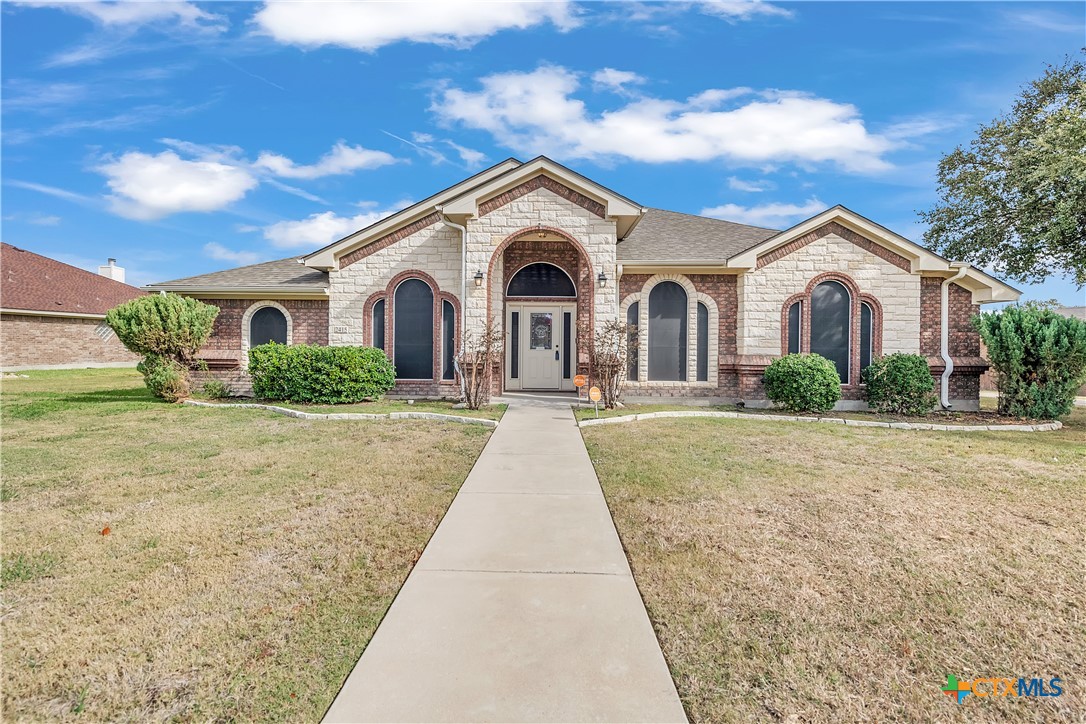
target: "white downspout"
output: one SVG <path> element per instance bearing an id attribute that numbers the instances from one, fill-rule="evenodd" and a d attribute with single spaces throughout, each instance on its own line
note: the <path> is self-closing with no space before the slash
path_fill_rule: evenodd
<path id="1" fill-rule="evenodd" d="M 466 227 L 450 221 L 443 213 L 443 206 L 437 205 L 434 210 L 439 214 L 441 222 L 445 225 L 458 231 L 460 235 L 462 258 L 461 281 L 461 293 L 460 297 L 461 305 L 460 315 L 461 331 L 459 349 L 453 360 L 454 368 L 459 379 L 462 398 L 467 400 L 464 376 L 460 368 L 459 360 L 464 352 L 464 340 L 467 328 L 466 319 L 467 296 L 466 298 L 467 284 Z"/>
<path id="2" fill-rule="evenodd" d="M 949 380 L 954 368 L 953 360 L 949 353 L 949 285 L 964 276 L 971 267 L 967 264 L 960 264 L 952 262 L 951 267 L 957 267 L 958 271 L 952 276 L 944 280 L 941 285 L 941 325 L 940 352 L 944 365 L 944 370 L 941 376 L 940 385 L 940 403 L 943 409 L 950 409 L 951 405 L 949 399 Z"/>

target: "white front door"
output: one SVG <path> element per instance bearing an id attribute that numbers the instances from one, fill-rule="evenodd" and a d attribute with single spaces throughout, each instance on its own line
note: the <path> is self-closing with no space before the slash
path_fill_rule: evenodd
<path id="1" fill-rule="evenodd" d="M 525 304 L 510 306 L 507 316 L 507 341 L 510 345 L 507 356 L 507 389 L 552 390 L 571 389 L 571 379 L 574 369 L 575 308 L 570 305 Z"/>

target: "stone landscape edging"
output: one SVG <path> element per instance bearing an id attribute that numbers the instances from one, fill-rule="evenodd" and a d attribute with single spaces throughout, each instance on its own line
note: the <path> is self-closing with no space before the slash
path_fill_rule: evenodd
<path id="1" fill-rule="evenodd" d="M 365 420 L 388 419 L 427 419 L 477 425 L 494 428 L 498 427 L 498 421 L 489 419 L 428 412 L 357 413 L 311 413 L 284 407 L 254 403 L 212 403 L 188 399 L 183 404 L 201 407 L 222 408 L 238 408 L 259 409 L 299 419 L 312 420 Z"/>
<path id="2" fill-rule="evenodd" d="M 642 420 L 666 418 L 699 417 L 765 420 L 789 422 L 802 422 L 836 424 L 861 427 L 873 427 L 890 429 L 968 432 L 997 431 L 1038 432 L 1060 430 L 1063 423 L 1056 421 L 1034 424 L 982 425 L 950 425 L 930 423 L 887 422 L 827 417 L 812 417 L 714 411 L 661 411 L 603 418 L 588 418 L 578 422 L 578 427 L 585 427 L 608 424 L 628 423 Z"/>

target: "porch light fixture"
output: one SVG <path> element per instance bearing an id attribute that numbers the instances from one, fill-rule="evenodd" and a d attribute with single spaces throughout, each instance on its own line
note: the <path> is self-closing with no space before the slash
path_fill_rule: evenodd
<path id="1" fill-rule="evenodd" d="M 546 237 L 546 231 L 542 227 L 541 223 L 537 225 L 537 236 L 542 239 Z"/>
<path id="2" fill-rule="evenodd" d="M 600 287 L 606 287 L 608 279 L 605 273 L 601 271 L 598 276 L 597 280 Z"/>
<path id="3" fill-rule="evenodd" d="M 481 287 L 484 279 L 484 275 L 482 271 L 477 271 L 474 276 L 474 282 L 477 287 Z"/>

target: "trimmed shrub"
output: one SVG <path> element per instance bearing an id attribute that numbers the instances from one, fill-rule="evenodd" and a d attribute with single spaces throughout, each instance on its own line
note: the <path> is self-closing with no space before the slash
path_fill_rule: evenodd
<path id="1" fill-rule="evenodd" d="M 168 402 L 176 402 L 189 396 L 188 372 L 186 368 L 174 360 L 156 355 L 148 355 L 137 366 L 137 370 L 143 374 L 146 386 L 156 396 Z"/>
<path id="2" fill-rule="evenodd" d="M 285 346 L 273 342 L 252 348 L 249 352 L 248 371 L 252 379 L 254 396 L 261 398 L 306 403 L 336 404 L 351 403 L 378 398 L 393 387 L 396 372 L 384 351 L 373 347 L 300 345 Z"/>
<path id="3" fill-rule="evenodd" d="M 232 397 L 232 389 L 226 384 L 219 380 L 212 379 L 205 382 L 202 388 L 203 395 L 213 399 L 222 399 Z"/>
<path id="4" fill-rule="evenodd" d="M 878 412 L 906 415 L 922 415 L 931 411 L 937 402 L 934 386 L 935 382 L 931 374 L 926 358 L 918 354 L 894 353 L 876 360 L 862 372 L 863 381 L 866 386 L 866 395 L 869 405 Z"/>
<path id="5" fill-rule="evenodd" d="M 220 310 L 198 300 L 173 294 L 140 296 L 108 311 L 105 321 L 126 348 L 145 358 L 138 368 L 144 375 L 147 386 L 157 396 L 170 402 L 189 396 L 189 369 L 200 349 L 211 335 L 214 322 Z"/>
<path id="6" fill-rule="evenodd" d="M 767 367 L 764 376 L 764 386 L 768 399 L 790 411 L 822 413 L 832 409 L 841 396 L 841 381 L 832 362 L 818 354 L 791 354 L 775 360 Z"/>
<path id="7" fill-rule="evenodd" d="M 1063 316 L 1043 306 L 1029 303 L 1021 306 L 1010 306 L 998 312 L 983 313 L 973 318 L 973 323 L 987 346 L 989 359 L 996 372 L 999 395 L 998 410 L 1002 414 L 1035 419 L 1053 419 L 1067 415 L 1072 410 L 1078 389 L 1086 379 L 1086 322 Z"/>

